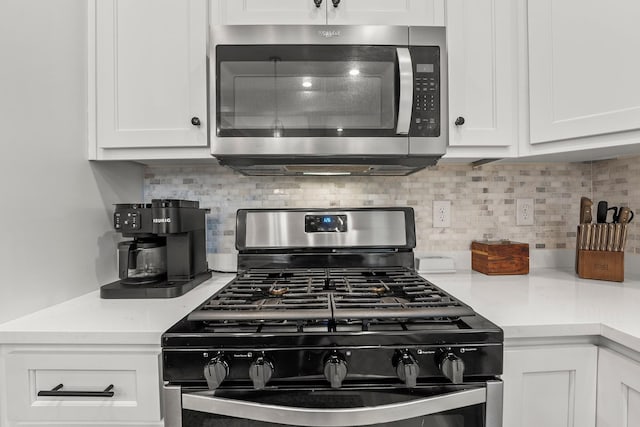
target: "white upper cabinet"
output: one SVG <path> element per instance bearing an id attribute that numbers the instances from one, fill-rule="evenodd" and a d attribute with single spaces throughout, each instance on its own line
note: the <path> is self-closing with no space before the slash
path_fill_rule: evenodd
<path id="1" fill-rule="evenodd" d="M 446 15 L 449 79 L 449 148 L 447 157 L 513 157 L 517 154 L 518 124 L 518 64 L 517 45 L 518 37 L 516 1 L 510 0 L 447 0 L 446 5 Z"/>
<path id="2" fill-rule="evenodd" d="M 223 25 L 265 25 L 326 24 L 326 13 L 325 0 L 211 0 L 211 18 L 212 24 Z"/>
<path id="3" fill-rule="evenodd" d="M 134 1 L 100 0 L 95 2 L 95 86 L 97 158 L 110 149 L 162 147 L 206 147 L 208 143 L 207 134 L 207 93 L 206 72 L 208 16 L 207 0 L 138 0 Z"/>
<path id="4" fill-rule="evenodd" d="M 327 5 L 327 24 L 352 25 L 399 25 L 424 26 L 443 25 L 443 14 L 444 0 L 324 0 Z"/>
<path id="5" fill-rule="evenodd" d="M 317 24 L 358 25 L 362 24 L 371 25 L 443 25 L 444 0 L 283 0 L 211 0 L 212 23 L 219 25 L 289 25 Z"/>
<path id="6" fill-rule="evenodd" d="M 528 6 L 529 73 L 530 95 L 530 135 L 532 144 L 632 130 L 640 128 L 640 48 L 640 3 L 636 0 L 621 0 L 613 2 L 573 0 L 529 0 Z"/>

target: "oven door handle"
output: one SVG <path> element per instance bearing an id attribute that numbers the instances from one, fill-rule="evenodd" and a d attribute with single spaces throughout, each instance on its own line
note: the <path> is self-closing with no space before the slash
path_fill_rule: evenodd
<path id="1" fill-rule="evenodd" d="M 328 409 L 318 408 L 304 408 L 265 404 L 210 396 L 211 392 L 195 392 L 182 394 L 182 408 L 188 410 L 264 422 L 300 426 L 361 426 L 394 422 L 440 413 L 447 411 L 484 403 L 488 400 L 486 387 L 462 391 L 449 393 L 431 397 L 405 402 L 368 407 Z"/>
<path id="2" fill-rule="evenodd" d="M 405 135 L 409 133 L 412 113 L 413 95 L 413 66 L 409 48 L 397 48 L 396 50 L 399 69 L 399 91 L 398 114 L 398 119 L 396 133 L 398 134 Z"/>

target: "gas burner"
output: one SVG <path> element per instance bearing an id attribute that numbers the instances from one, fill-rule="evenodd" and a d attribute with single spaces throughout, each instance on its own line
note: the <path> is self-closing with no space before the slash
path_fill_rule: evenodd
<path id="1" fill-rule="evenodd" d="M 371 291 L 376 294 L 381 295 L 386 293 L 389 291 L 388 287 L 384 286 L 380 286 L 380 287 L 371 288 Z"/>
<path id="2" fill-rule="evenodd" d="M 276 287 L 269 289 L 269 294 L 275 296 L 281 296 L 285 294 L 289 291 L 289 288 L 274 288 Z"/>

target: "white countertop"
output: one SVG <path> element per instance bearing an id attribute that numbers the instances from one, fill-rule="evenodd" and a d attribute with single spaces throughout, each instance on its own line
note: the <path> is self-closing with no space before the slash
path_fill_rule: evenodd
<path id="1" fill-rule="evenodd" d="M 426 278 L 471 306 L 478 312 L 504 329 L 506 341 L 519 338 L 535 338 L 601 335 L 640 352 L 640 280 L 628 279 L 623 283 L 618 283 L 578 279 L 572 270 L 537 269 L 528 275 L 516 276 L 489 276 L 471 271 L 446 274 L 424 274 Z M 161 334 L 216 292 L 233 278 L 234 274 L 214 274 L 213 278 L 181 297 L 169 299 L 155 299 L 109 300 L 101 299 L 96 291 L 0 325 L 0 344 L 118 344 L 159 345 Z"/>
<path id="2" fill-rule="evenodd" d="M 506 343 L 511 339 L 600 335 L 640 352 L 640 280 L 626 278 L 624 283 L 579 279 L 572 269 L 539 269 L 527 275 L 501 276 L 489 276 L 473 271 L 462 272 L 454 274 L 423 274 L 427 279 L 472 307 L 479 313 L 504 329 Z"/>
<path id="3" fill-rule="evenodd" d="M 0 344 L 125 344 L 156 345 L 160 347 L 162 333 L 220 289 L 233 278 L 235 274 L 215 274 L 212 278 L 182 296 L 168 299 L 101 299 L 98 290 L 0 325 Z"/>

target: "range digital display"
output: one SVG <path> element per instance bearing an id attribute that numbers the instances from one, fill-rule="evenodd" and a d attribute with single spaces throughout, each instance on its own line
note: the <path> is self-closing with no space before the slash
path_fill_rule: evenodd
<path id="1" fill-rule="evenodd" d="M 305 215 L 305 232 L 309 233 L 324 232 L 347 232 L 347 215 Z"/>

